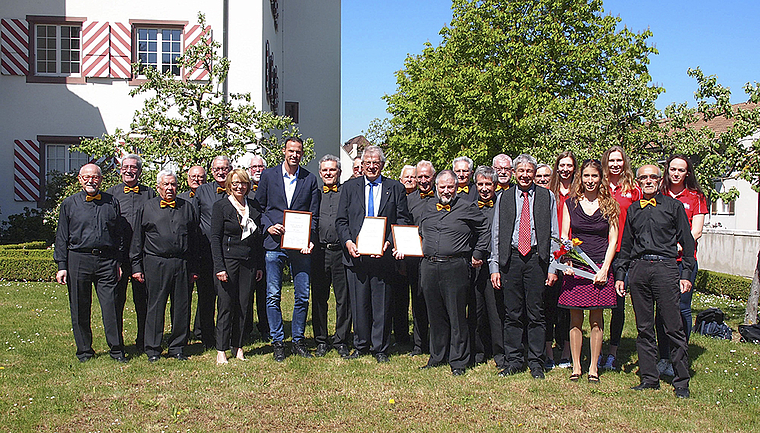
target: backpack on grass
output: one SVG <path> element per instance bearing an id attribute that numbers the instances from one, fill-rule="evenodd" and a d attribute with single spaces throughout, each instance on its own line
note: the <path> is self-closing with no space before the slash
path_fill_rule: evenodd
<path id="1" fill-rule="evenodd" d="M 697 315 L 692 333 L 696 333 L 714 338 L 732 340 L 732 331 L 724 322 L 724 313 L 719 308 L 708 308 Z"/>
<path id="2" fill-rule="evenodd" d="M 738 328 L 741 337 L 740 341 L 745 342 L 760 344 L 760 324 L 756 324 L 752 325 L 739 325 Z"/>

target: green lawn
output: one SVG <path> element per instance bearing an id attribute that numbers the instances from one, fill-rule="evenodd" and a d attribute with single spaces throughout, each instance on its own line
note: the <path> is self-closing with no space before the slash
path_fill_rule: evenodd
<path id="1" fill-rule="evenodd" d="M 76 359 L 65 287 L 50 283 L 0 282 L 0 289 L 0 431 L 284 431 L 627 431 L 755 431 L 760 423 L 760 373 L 760 347 L 732 341 L 719 341 L 697 336 L 691 339 L 692 399 L 684 401 L 675 399 L 667 382 L 660 391 L 634 392 L 627 388 L 638 383 L 633 312 L 629 308 L 620 357 L 625 362 L 622 373 L 604 373 L 599 385 L 569 382 L 569 369 L 549 372 L 545 381 L 532 380 L 527 372 L 510 378 L 498 377 L 493 363 L 476 367 L 462 377 L 452 377 L 448 368 L 419 371 L 426 360 L 393 353 L 389 364 L 378 365 L 371 356 L 350 362 L 340 359 L 334 351 L 321 359 L 288 358 L 283 364 L 274 363 L 269 346 L 260 342 L 246 347 L 248 362 L 232 360 L 226 366 L 215 365 L 215 351 L 203 351 L 197 342 L 189 347 L 190 362 L 163 359 L 151 365 L 143 354 L 124 366 L 109 359 L 97 306 L 93 313 L 94 346 L 99 357 L 82 365 Z M 694 299 L 695 312 L 711 306 L 723 308 L 734 331 L 743 314 L 743 303 L 698 293 Z M 125 341 L 134 342 L 135 318 L 129 299 L 125 322 Z M 292 287 L 283 295 L 283 305 L 288 317 L 292 307 Z"/>

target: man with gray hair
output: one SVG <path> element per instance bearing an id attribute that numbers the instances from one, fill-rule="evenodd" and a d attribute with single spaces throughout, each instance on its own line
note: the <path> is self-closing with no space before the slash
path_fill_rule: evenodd
<path id="1" fill-rule="evenodd" d="M 156 182 L 159 196 L 147 202 L 136 214 L 134 230 L 129 254 L 133 272 L 132 277 L 147 286 L 148 302 L 145 337 L 145 350 L 149 362 L 157 362 L 162 351 L 165 311 L 168 298 L 171 297 L 171 325 L 172 333 L 168 342 L 168 356 L 181 361 L 188 359 L 183 350 L 188 340 L 190 309 L 190 283 L 197 279 L 199 227 L 199 220 L 195 206 L 189 201 L 176 197 L 176 193 L 178 185 L 176 176 L 173 171 L 164 169 L 158 173 Z"/>
<path id="2" fill-rule="evenodd" d="M 144 348 L 145 323 L 147 310 L 147 292 L 145 284 L 129 276 L 133 273 L 127 256 L 137 213 L 145 203 L 156 196 L 154 189 L 138 182 L 142 173 L 143 161 L 141 157 L 135 154 L 128 154 L 121 159 L 120 171 L 122 182 L 106 190 L 119 202 L 122 222 L 126 231 L 124 239 L 125 243 L 123 260 L 121 262 L 123 276 L 120 280 L 117 287 L 117 309 L 120 331 L 123 331 L 123 314 L 127 296 L 127 285 L 131 279 L 131 284 L 137 321 L 136 349 L 139 354 Z"/>
<path id="3" fill-rule="evenodd" d="M 469 157 L 461 156 L 454 159 L 452 164 L 452 168 L 457 178 L 456 195 L 468 201 L 476 201 L 478 196 L 476 188 L 472 182 L 473 162 Z"/>
<path id="4" fill-rule="evenodd" d="M 492 165 L 498 176 L 498 182 L 496 188 L 496 192 L 499 193 L 508 189 L 511 187 L 511 181 L 513 173 L 512 160 L 508 155 L 502 153 L 495 156 L 492 161 Z"/>
<path id="5" fill-rule="evenodd" d="M 503 330 L 506 367 L 498 374 L 505 376 L 516 374 L 524 369 L 526 358 L 524 349 L 523 336 L 527 334 L 527 364 L 534 379 L 544 379 L 545 323 L 543 297 L 544 287 L 553 285 L 557 278 L 550 268 L 551 252 L 559 248 L 554 240 L 559 238 L 555 196 L 548 189 L 537 187 L 534 182 L 537 163 L 531 155 L 523 154 L 514 159 L 517 184 L 498 196 L 495 205 L 492 227 L 492 243 L 489 264 L 492 286 L 504 295 L 505 317 Z"/>
<path id="6" fill-rule="evenodd" d="M 266 305 L 266 273 L 261 280 L 253 281 L 254 287 L 253 295 L 251 298 L 251 305 L 248 306 L 248 312 L 244 331 L 245 335 L 249 335 L 253 329 L 253 304 L 255 301 L 258 320 L 257 328 L 263 341 L 268 341 L 270 338 L 270 333 Z M 251 185 L 248 196 L 251 200 L 255 199 L 262 173 L 267 167 L 266 161 L 260 155 L 255 155 L 250 158 L 248 169 L 248 174 L 250 175 Z"/>

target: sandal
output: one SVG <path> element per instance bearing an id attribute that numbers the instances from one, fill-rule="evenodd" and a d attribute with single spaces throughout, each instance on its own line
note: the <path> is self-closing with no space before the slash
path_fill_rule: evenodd
<path id="1" fill-rule="evenodd" d="M 595 384 L 600 382 L 599 376 L 597 375 L 588 374 L 588 381 L 589 383 L 593 383 Z"/>
<path id="2" fill-rule="evenodd" d="M 573 373 L 575 374 L 571 374 L 569 378 L 571 381 L 576 382 L 582 377 L 582 373 L 577 374 Z"/>

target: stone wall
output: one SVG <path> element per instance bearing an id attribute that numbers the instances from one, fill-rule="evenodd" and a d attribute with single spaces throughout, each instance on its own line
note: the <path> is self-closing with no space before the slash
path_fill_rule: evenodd
<path id="1" fill-rule="evenodd" d="M 699 268 L 719 272 L 752 278 L 757 262 L 760 249 L 760 232 L 722 229 L 711 229 L 705 228 L 702 236 L 698 242 L 698 258 Z"/>

